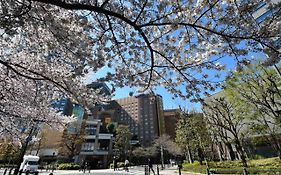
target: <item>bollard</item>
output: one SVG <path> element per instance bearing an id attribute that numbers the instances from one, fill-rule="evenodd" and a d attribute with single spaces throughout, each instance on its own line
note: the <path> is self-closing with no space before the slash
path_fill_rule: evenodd
<path id="1" fill-rule="evenodd" d="M 3 175 L 6 175 L 7 170 L 6 168 Z"/>
<path id="2" fill-rule="evenodd" d="M 206 171 L 206 175 L 210 175 L 210 171 L 208 167 L 207 167 Z"/>
<path id="3" fill-rule="evenodd" d="M 9 171 L 9 175 L 13 173 L 12 172 L 13 168 L 12 167 Z"/>
<path id="4" fill-rule="evenodd" d="M 243 167 L 243 175 L 248 175 L 248 173 L 246 167 Z"/>
<path id="5" fill-rule="evenodd" d="M 159 175 L 159 168 L 157 164 L 157 175 Z"/>
<path id="6" fill-rule="evenodd" d="M 178 164 L 179 174 L 180 175 L 181 175 L 182 164 Z"/>
<path id="7" fill-rule="evenodd" d="M 144 169 L 145 171 L 145 175 L 149 175 L 148 166 L 145 165 Z"/>

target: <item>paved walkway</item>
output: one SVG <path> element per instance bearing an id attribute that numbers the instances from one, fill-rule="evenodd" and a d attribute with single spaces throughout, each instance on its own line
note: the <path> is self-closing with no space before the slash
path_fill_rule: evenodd
<path id="1" fill-rule="evenodd" d="M 130 167 L 129 169 L 129 172 L 125 172 L 125 171 L 120 169 L 119 171 L 113 171 L 113 169 L 107 169 L 95 170 L 87 171 L 84 173 L 80 171 L 76 170 L 56 170 L 52 173 L 55 175 L 144 175 L 144 167 L 138 166 L 134 167 Z M 172 167 L 169 167 L 163 170 L 159 170 L 159 175 L 179 175 L 179 173 L 176 166 Z M 46 172 L 44 169 L 43 171 L 39 171 L 39 175 L 48 175 L 52 172 Z M 185 175 L 201 175 L 203 174 L 191 173 L 183 172 L 180 174 Z M 0 169 L 0 175 L 1 175 L 5 172 L 4 171 L 3 169 Z M 154 166 L 155 173 L 157 174 L 156 170 L 156 166 Z"/>

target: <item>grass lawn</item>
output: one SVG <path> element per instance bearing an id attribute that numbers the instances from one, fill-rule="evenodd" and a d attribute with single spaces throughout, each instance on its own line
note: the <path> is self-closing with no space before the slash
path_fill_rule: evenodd
<path id="1" fill-rule="evenodd" d="M 250 174 L 271 175 L 281 175 L 281 160 L 277 157 L 275 158 L 260 159 L 254 160 L 248 160 L 248 167 L 247 169 Z M 242 174 L 243 169 L 242 167 L 242 163 L 239 161 L 225 161 L 221 162 L 208 162 L 210 170 L 214 173 L 219 174 Z M 201 173 L 206 173 L 206 165 L 200 165 L 199 162 L 195 162 L 192 164 L 185 162 L 183 165 L 183 169 L 184 171 Z"/>

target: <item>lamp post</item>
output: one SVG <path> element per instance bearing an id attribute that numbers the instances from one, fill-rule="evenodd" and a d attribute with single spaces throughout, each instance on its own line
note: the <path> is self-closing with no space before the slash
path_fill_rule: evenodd
<path id="1" fill-rule="evenodd" d="M 55 152 L 53 152 L 53 161 L 52 168 L 52 172 L 54 172 L 55 160 Z"/>

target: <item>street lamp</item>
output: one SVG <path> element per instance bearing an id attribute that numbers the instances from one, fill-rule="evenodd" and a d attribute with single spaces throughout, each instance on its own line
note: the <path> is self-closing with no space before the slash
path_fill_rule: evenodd
<path id="1" fill-rule="evenodd" d="M 55 160 L 55 152 L 53 152 L 53 161 L 52 172 L 54 172 Z"/>

